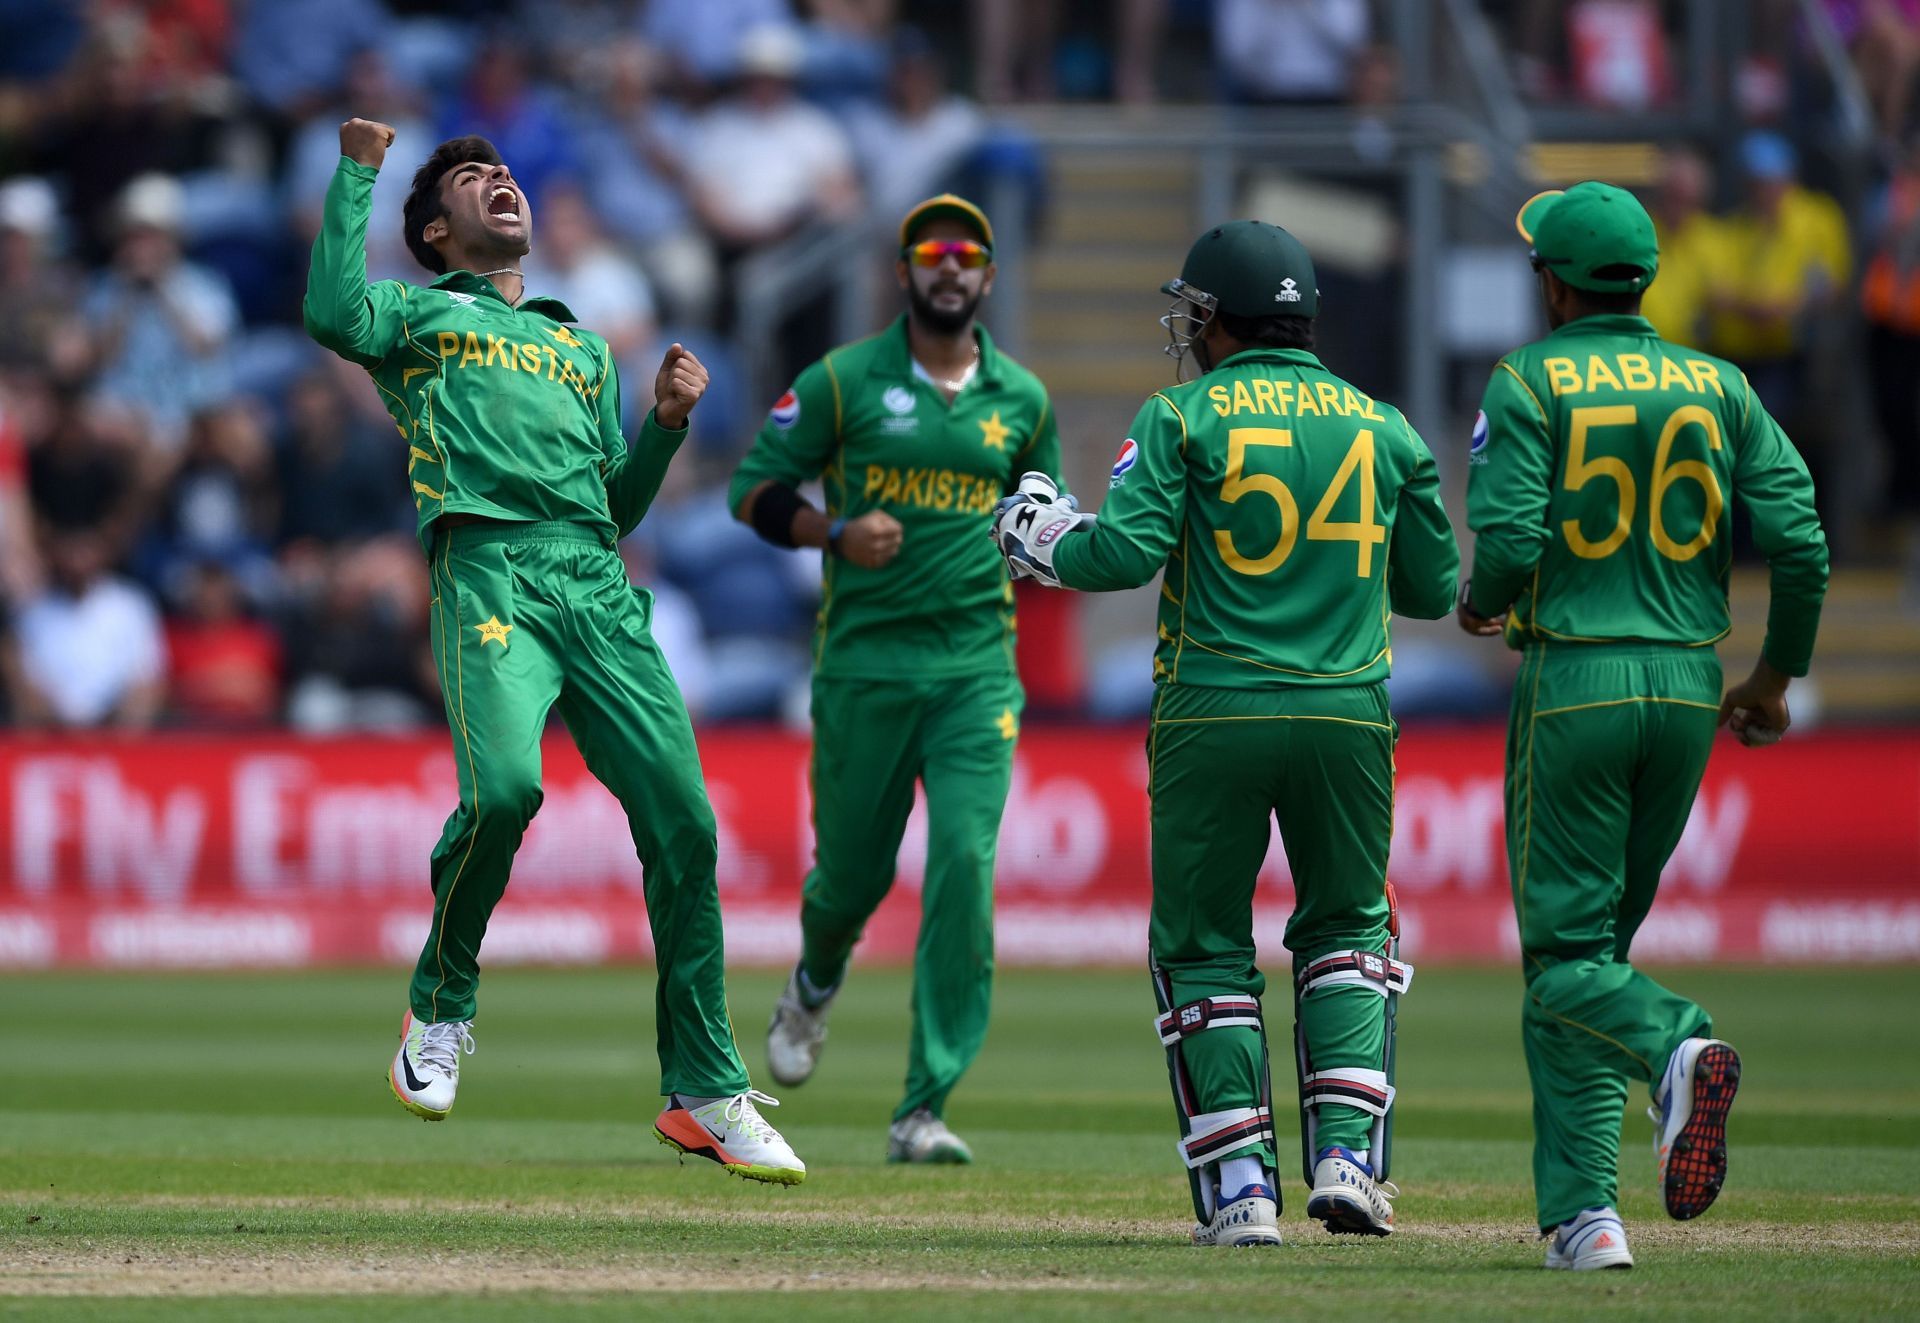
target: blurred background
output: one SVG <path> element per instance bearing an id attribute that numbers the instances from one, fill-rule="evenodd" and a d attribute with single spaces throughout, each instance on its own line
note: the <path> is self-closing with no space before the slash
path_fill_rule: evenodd
<path id="1" fill-rule="evenodd" d="M 1319 263 L 1322 357 L 1333 371 L 1402 406 L 1434 448 L 1461 536 L 1469 422 L 1494 359 L 1544 329 L 1513 213 L 1535 191 L 1596 176 L 1638 191 L 1660 224 L 1663 267 L 1645 308 L 1665 336 L 1738 362 L 1814 471 L 1836 566 L 1813 676 L 1794 687 L 1795 735 L 1771 765 L 1718 755 L 1676 875 L 1701 903 L 1663 937 L 1679 955 L 1920 957 L 1920 658 L 1920 0 L 165 0 L 0 0 L 0 862 L 0 963 L 404 958 L 425 922 L 425 854 L 454 798 L 403 455 L 366 374 L 317 350 L 298 327 L 308 251 L 347 116 L 383 119 L 399 132 L 374 197 L 370 272 L 423 282 L 401 239 L 400 208 L 412 169 L 442 137 L 477 131 L 496 142 L 537 211 L 528 291 L 558 295 L 614 346 L 636 426 L 662 345 L 682 340 L 714 379 L 665 491 L 623 551 L 657 600 L 656 629 L 704 735 L 737 949 L 779 957 L 807 847 L 802 738 L 818 560 L 768 548 L 724 510 L 725 479 L 794 371 L 833 344 L 871 333 L 897 312 L 892 231 L 914 200 L 949 187 L 986 206 L 1000 241 L 987 325 L 1053 392 L 1071 483 L 1094 500 L 1138 402 L 1169 380 L 1158 290 L 1205 224 L 1250 215 L 1293 229 Z M 1035 959 L 1106 949 L 1087 915 L 1110 910 L 1125 948 L 1144 895 L 1137 742 L 1151 692 L 1152 587 L 1132 595 L 1023 595 L 1021 649 L 1029 722 L 1002 858 L 1010 897 L 1031 901 Z M 1503 952 L 1498 738 L 1514 657 L 1441 623 L 1395 622 L 1394 706 L 1407 725 L 1395 873 L 1454 907 L 1434 950 Z M 559 737 L 549 744 L 549 791 L 502 916 L 541 894 L 582 902 L 515 929 L 535 959 L 646 953 L 625 826 Z M 1765 627 L 1765 568 L 1745 552 L 1736 564 L 1727 670 L 1745 673 Z M 1819 898 L 1867 906 L 1809 915 L 1777 908 Z M 391 922 L 352 908 L 354 896 L 393 899 Z"/>

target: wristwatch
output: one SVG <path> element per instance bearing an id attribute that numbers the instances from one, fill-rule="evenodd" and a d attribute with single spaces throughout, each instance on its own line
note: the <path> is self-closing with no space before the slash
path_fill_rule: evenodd
<path id="1" fill-rule="evenodd" d="M 840 545 L 840 540 L 848 521 L 843 517 L 834 519 L 830 525 L 826 545 L 827 551 L 837 558 L 842 556 Z"/>

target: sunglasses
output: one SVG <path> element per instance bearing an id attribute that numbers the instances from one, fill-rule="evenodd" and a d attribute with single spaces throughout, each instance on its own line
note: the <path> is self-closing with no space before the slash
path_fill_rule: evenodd
<path id="1" fill-rule="evenodd" d="M 925 240 L 902 248 L 902 256 L 913 264 L 925 268 L 935 268 L 949 255 L 954 256 L 963 269 L 979 269 L 988 264 L 992 259 L 991 249 L 975 241 L 949 241 Z"/>

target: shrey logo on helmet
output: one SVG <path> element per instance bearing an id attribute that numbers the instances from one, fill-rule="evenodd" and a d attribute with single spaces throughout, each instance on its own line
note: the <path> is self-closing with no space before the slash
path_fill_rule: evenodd
<path id="1" fill-rule="evenodd" d="M 1275 302 L 1298 302 L 1302 299 L 1295 278 L 1287 277 L 1281 281 L 1281 290 L 1275 294 Z"/>
<path id="2" fill-rule="evenodd" d="M 782 429 L 789 429 L 797 422 L 801 411 L 799 400 L 795 392 L 791 388 L 775 402 L 770 412 L 770 416 L 775 425 Z"/>
<path id="3" fill-rule="evenodd" d="M 1118 452 L 1111 470 L 1110 488 L 1119 486 L 1138 459 L 1138 446 L 1135 440 L 1128 438 L 1123 443 Z"/>

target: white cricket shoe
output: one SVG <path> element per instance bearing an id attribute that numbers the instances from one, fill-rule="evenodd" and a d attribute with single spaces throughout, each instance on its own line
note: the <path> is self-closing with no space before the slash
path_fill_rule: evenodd
<path id="1" fill-rule="evenodd" d="M 1555 1230 L 1549 1245 L 1544 1265 L 1549 1269 L 1584 1270 L 1607 1269 L 1628 1269 L 1634 1266 L 1623 1225 L 1617 1212 L 1611 1207 L 1589 1208 Z"/>
<path id="2" fill-rule="evenodd" d="M 390 1067 L 389 1080 L 394 1095 L 406 1109 L 428 1122 L 445 1119 L 454 1103 L 462 1053 L 470 1055 L 476 1050 L 470 1021 L 428 1023 L 416 1021 L 409 1009 L 403 1021 L 400 1047 Z"/>
<path id="3" fill-rule="evenodd" d="M 799 971 L 797 965 L 777 1003 L 768 1029 L 767 1056 L 770 1073 L 780 1085 L 791 1087 L 804 1083 L 814 1071 L 827 1033 L 826 1021 L 833 993 L 815 1007 L 808 1007 L 801 995 Z"/>
<path id="4" fill-rule="evenodd" d="M 1256 1184 L 1245 1187 L 1230 1199 L 1220 1198 L 1213 1218 L 1208 1224 L 1195 1226 L 1192 1235 L 1193 1243 L 1200 1246 L 1238 1247 L 1280 1245 L 1282 1237 L 1278 1224 L 1278 1201 L 1273 1188 Z"/>
<path id="5" fill-rule="evenodd" d="M 1389 1182 L 1375 1180 L 1370 1167 L 1357 1161 L 1352 1151 L 1334 1146 L 1322 1151 L 1314 1170 L 1314 1180 L 1306 1211 L 1309 1218 L 1323 1222 L 1330 1233 L 1387 1236 L 1393 1231 L 1393 1212 L 1390 1200 L 1400 1192 Z"/>
<path id="6" fill-rule="evenodd" d="M 1647 1113 L 1654 1123 L 1658 1179 L 1667 1213 L 1681 1221 L 1698 1216 L 1711 1206 L 1723 1186 L 1727 1170 L 1726 1120 L 1739 1085 L 1741 1066 L 1739 1056 L 1730 1045 L 1717 1039 L 1688 1038 L 1674 1051 L 1653 1093 L 1654 1106 Z"/>
<path id="7" fill-rule="evenodd" d="M 672 1099 L 654 1123 L 658 1140 L 682 1153 L 714 1160 L 730 1173 L 750 1180 L 796 1186 L 806 1178 L 806 1167 L 782 1135 L 763 1118 L 755 1105 L 778 1106 L 777 1100 L 753 1089 L 690 1109 Z"/>
<path id="8" fill-rule="evenodd" d="M 942 1119 L 923 1107 L 894 1122 L 889 1129 L 887 1161 L 891 1163 L 968 1164 L 974 1160 L 969 1146 L 949 1129 Z"/>

